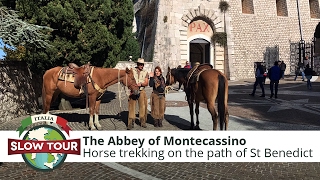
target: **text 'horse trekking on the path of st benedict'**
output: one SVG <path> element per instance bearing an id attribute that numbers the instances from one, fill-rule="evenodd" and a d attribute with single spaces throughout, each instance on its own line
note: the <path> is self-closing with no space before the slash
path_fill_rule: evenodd
<path id="1" fill-rule="evenodd" d="M 217 130 L 218 124 L 218 116 L 220 120 L 220 130 L 227 130 L 228 126 L 229 117 L 228 108 L 228 81 L 223 73 L 215 69 L 209 64 L 202 64 L 196 66 L 189 70 L 182 68 L 177 68 L 171 69 L 168 66 L 168 70 L 166 78 L 167 80 L 166 84 L 171 85 L 178 81 L 183 83 L 189 107 L 191 119 L 191 125 L 190 129 L 194 129 L 194 121 L 193 116 L 194 112 L 193 107 L 193 103 L 197 104 L 196 105 L 195 110 L 197 120 L 195 129 L 199 129 L 199 106 L 200 102 L 204 102 L 207 104 L 207 108 L 210 113 L 212 117 L 213 123 L 213 130 Z M 215 106 L 216 99 L 218 104 L 218 111 L 216 111 Z M 179 77 L 184 77 L 184 80 L 179 80 Z"/>
<path id="2" fill-rule="evenodd" d="M 85 93 L 89 103 L 89 111 L 90 115 L 89 120 L 89 127 L 91 130 L 95 129 L 95 125 L 98 129 L 102 127 L 99 122 L 99 111 L 101 99 L 102 96 L 106 91 L 109 86 L 119 82 L 126 86 L 130 89 L 132 94 L 139 94 L 139 89 L 134 78 L 132 69 L 127 68 L 124 70 L 109 68 L 105 68 L 90 66 L 90 63 L 84 65 L 79 68 L 76 64 L 70 63 L 68 67 L 55 67 L 46 71 L 43 77 L 42 99 L 43 101 L 43 114 L 48 113 L 50 108 L 51 103 L 57 98 L 60 93 L 62 93 L 68 97 L 77 98 L 83 97 Z M 95 118 L 93 123 L 93 117 Z"/>

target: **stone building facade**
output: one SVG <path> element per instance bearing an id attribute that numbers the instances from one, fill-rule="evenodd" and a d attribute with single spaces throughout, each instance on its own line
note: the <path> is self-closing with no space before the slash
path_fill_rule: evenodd
<path id="1" fill-rule="evenodd" d="M 250 78 L 254 77 L 254 62 L 261 61 L 270 62 L 276 60 L 284 61 L 287 65 L 286 74 L 289 74 L 295 63 L 292 59 L 292 49 L 291 44 L 299 42 L 301 38 L 300 33 L 296 0 L 227 0 L 230 6 L 229 10 L 224 14 L 219 11 L 219 0 L 158 0 L 156 13 L 154 37 L 153 60 L 154 66 L 159 65 L 164 69 L 168 66 L 173 67 L 184 66 L 185 62 L 190 61 L 192 65 L 197 61 L 203 63 L 210 63 L 216 68 L 227 74 L 230 80 Z M 299 0 L 299 10 L 301 19 L 302 39 L 309 43 L 313 37 L 314 31 L 320 20 L 319 0 Z M 225 28 L 227 35 L 227 45 L 226 49 L 216 44 L 211 44 L 211 37 L 214 32 L 223 32 Z"/>

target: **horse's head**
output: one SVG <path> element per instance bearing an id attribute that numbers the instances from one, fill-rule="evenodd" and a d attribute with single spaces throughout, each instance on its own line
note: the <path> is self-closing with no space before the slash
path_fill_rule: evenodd
<path id="1" fill-rule="evenodd" d="M 170 85 L 174 84 L 176 81 L 175 75 L 175 71 L 174 70 L 176 69 L 170 69 L 170 67 L 168 67 L 168 69 L 166 77 L 166 84 L 167 86 Z"/>
<path id="2" fill-rule="evenodd" d="M 73 67 L 73 70 L 72 68 L 75 78 L 74 83 L 74 87 L 78 89 L 79 89 L 87 83 L 87 78 L 90 72 L 90 63 L 89 63 L 87 64 L 86 64 L 80 67 Z"/>
<path id="3" fill-rule="evenodd" d="M 120 82 L 129 88 L 134 95 L 138 95 L 140 92 L 139 87 L 138 87 L 135 79 L 133 74 L 133 70 L 131 69 L 126 68 L 125 72 L 126 74 L 126 75 L 121 77 Z"/>

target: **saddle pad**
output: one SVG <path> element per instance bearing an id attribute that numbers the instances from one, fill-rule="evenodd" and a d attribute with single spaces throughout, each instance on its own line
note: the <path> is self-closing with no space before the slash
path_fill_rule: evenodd
<path id="1" fill-rule="evenodd" d="M 75 80 L 74 74 L 66 73 L 65 72 L 65 68 L 67 67 L 64 67 L 59 71 L 58 78 L 60 80 L 66 81 L 74 83 L 74 78 Z"/>
<path id="2" fill-rule="evenodd" d="M 73 73 L 66 72 L 66 68 L 68 67 L 65 67 L 61 68 L 61 69 L 58 74 L 58 80 L 67 81 L 73 83 L 74 83 L 75 77 Z M 91 81 L 92 80 L 88 77 L 91 76 L 92 78 L 93 69 L 94 68 L 90 67 L 90 74 L 87 78 L 87 82 L 90 83 Z"/>

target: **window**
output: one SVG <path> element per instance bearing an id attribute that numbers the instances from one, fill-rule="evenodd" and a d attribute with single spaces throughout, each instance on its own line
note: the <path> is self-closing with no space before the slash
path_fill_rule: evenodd
<path id="1" fill-rule="evenodd" d="M 288 16 L 288 12 L 287 7 L 286 0 L 276 0 L 276 6 L 277 12 L 277 16 Z"/>
<path id="2" fill-rule="evenodd" d="M 242 13 L 249 14 L 254 14 L 254 11 L 253 0 L 242 0 Z"/>
<path id="3" fill-rule="evenodd" d="M 309 0 L 310 12 L 310 16 L 311 18 L 315 18 L 320 19 L 319 3 L 319 1 L 317 0 Z"/>

